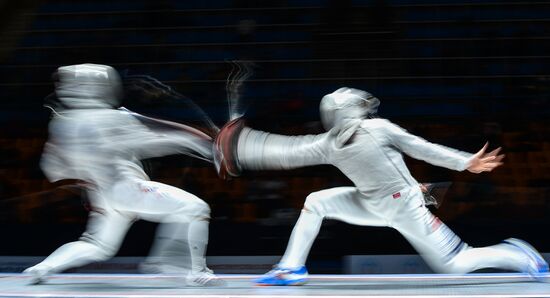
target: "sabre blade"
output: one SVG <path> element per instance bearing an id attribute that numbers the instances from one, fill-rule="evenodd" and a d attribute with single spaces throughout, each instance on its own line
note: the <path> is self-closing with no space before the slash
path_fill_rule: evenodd
<path id="1" fill-rule="evenodd" d="M 243 117 L 246 112 L 247 107 L 245 105 L 242 99 L 242 97 L 244 82 L 253 75 L 252 66 L 252 62 L 246 61 L 229 61 L 232 65 L 232 69 L 226 81 L 226 90 L 228 105 L 228 121 L 230 121 Z"/>

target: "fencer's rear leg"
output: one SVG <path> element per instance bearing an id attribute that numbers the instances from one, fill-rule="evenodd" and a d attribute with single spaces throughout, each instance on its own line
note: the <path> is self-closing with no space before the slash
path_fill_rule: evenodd
<path id="1" fill-rule="evenodd" d="M 133 222 L 133 219 L 116 212 L 110 212 L 100 213 L 93 211 L 90 214 L 87 228 L 78 241 L 68 243 L 60 247 L 40 263 L 25 270 L 24 273 L 31 275 L 31 284 L 37 284 L 42 283 L 46 280 L 48 275 L 64 271 L 68 269 L 85 265 L 94 262 L 107 260 L 116 254 L 128 229 Z"/>
<path id="2" fill-rule="evenodd" d="M 523 243 L 512 240 L 491 246 L 474 248 L 465 243 L 451 230 L 425 207 L 422 202 L 421 193 L 418 191 L 413 193 L 396 217 L 393 227 L 397 229 L 422 256 L 435 272 L 462 274 L 481 269 L 490 268 L 530 273 L 539 271 L 536 266 L 542 267 L 546 264 L 535 250 L 531 248 L 522 248 Z"/>

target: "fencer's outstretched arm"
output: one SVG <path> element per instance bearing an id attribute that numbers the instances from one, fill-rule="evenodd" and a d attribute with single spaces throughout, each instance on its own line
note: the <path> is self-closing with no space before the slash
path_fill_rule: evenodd
<path id="1" fill-rule="evenodd" d="M 125 109 L 118 111 L 128 117 L 126 123 L 120 123 L 118 129 L 118 137 L 114 136 L 114 144 L 111 146 L 120 150 L 127 150 L 135 153 L 138 159 L 156 157 L 179 153 L 193 156 L 208 161 L 212 162 L 212 139 L 207 135 L 194 128 L 182 124 L 146 117 Z M 159 130 L 151 129 L 142 124 L 137 121 L 140 117 L 151 121 L 155 121 L 165 125 L 168 129 Z"/>
<path id="2" fill-rule="evenodd" d="M 324 151 L 327 133 L 316 135 L 288 136 L 276 134 L 255 130 L 245 127 L 242 132 L 238 140 L 237 155 L 238 161 L 244 168 L 254 170 L 268 170 L 291 169 L 308 166 L 326 164 L 326 155 Z"/>
<path id="3" fill-rule="evenodd" d="M 256 170 L 271 170 L 290 169 L 314 165 L 328 164 L 325 150 L 328 133 L 318 135 L 286 136 L 260 131 L 245 127 L 243 119 L 236 119 L 224 125 L 214 142 L 214 163 L 219 174 L 223 179 L 227 176 L 239 176 L 243 169 Z"/>
<path id="4" fill-rule="evenodd" d="M 484 153 L 487 147 L 487 143 L 482 150 L 475 154 L 468 153 L 437 144 L 432 143 L 410 133 L 398 126 L 386 120 L 381 120 L 387 122 L 385 126 L 387 135 L 390 139 L 391 143 L 396 146 L 399 150 L 416 159 L 423 160 L 431 164 L 459 171 L 463 171 L 467 169 L 474 173 L 478 173 L 491 170 L 502 164 L 501 161 L 504 155 L 497 155 L 501 148 L 499 148 L 489 153 Z"/>
<path id="5" fill-rule="evenodd" d="M 151 136 L 142 142 L 136 150 L 138 158 L 147 158 L 164 156 L 172 154 L 184 154 L 210 162 L 212 162 L 212 144 L 211 140 L 202 138 L 196 135 L 183 134 L 182 132 L 164 132 L 158 133 L 153 131 Z"/>

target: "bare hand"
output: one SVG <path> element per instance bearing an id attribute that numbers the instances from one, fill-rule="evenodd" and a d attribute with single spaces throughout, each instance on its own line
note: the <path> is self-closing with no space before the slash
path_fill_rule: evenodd
<path id="1" fill-rule="evenodd" d="M 485 152 L 488 146 L 487 142 L 480 151 L 474 154 L 468 165 L 467 170 L 473 173 L 489 172 L 499 166 L 503 164 L 501 161 L 504 157 L 504 154 L 498 155 L 502 147 L 500 147 L 486 154 Z"/>

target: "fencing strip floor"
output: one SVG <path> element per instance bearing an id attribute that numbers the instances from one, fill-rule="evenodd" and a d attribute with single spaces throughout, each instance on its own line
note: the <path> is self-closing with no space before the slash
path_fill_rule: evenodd
<path id="1" fill-rule="evenodd" d="M 420 298 L 451 297 L 455 298 L 466 297 L 509 298 L 538 297 L 550 297 L 550 276 L 543 282 L 532 281 L 527 275 L 507 273 L 454 275 L 438 274 L 426 274 L 358 275 L 310 275 L 310 282 L 303 286 L 283 287 L 274 287 L 256 286 L 251 281 L 259 275 L 218 275 L 228 283 L 223 287 L 182 287 L 181 277 L 168 275 L 126 274 L 63 274 L 53 275 L 46 283 L 38 285 L 29 285 L 30 276 L 18 273 L 0 274 L 0 297 L 74 297 L 113 298 L 124 297 L 147 298 L 151 297 L 160 298 L 176 297 L 187 298 L 195 297 L 204 298 L 286 298 L 319 297 L 331 298 L 342 297 L 409 297 Z"/>

